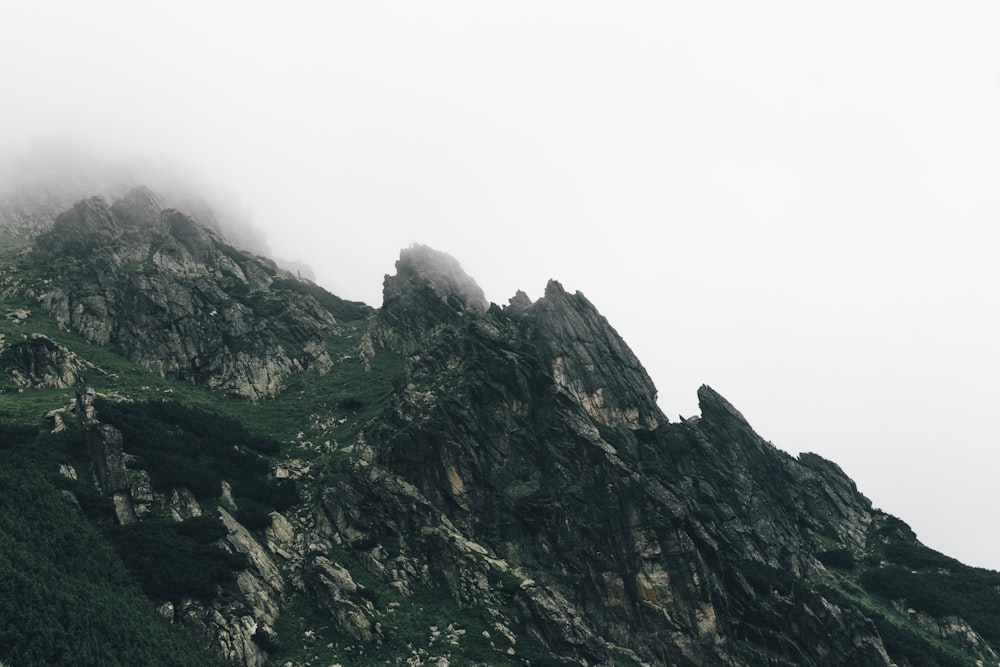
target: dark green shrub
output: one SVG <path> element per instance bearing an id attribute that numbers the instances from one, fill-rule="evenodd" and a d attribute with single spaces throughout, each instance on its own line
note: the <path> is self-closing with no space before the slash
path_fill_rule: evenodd
<path id="1" fill-rule="evenodd" d="M 227 529 L 220 519 L 204 515 L 189 519 L 174 525 L 176 532 L 181 536 L 192 540 L 200 544 L 210 544 L 224 538 L 227 534 Z"/>
<path id="2" fill-rule="evenodd" d="M 85 479 L 79 480 L 71 480 L 64 478 L 59 481 L 60 486 L 71 493 L 78 503 L 84 515 L 89 519 L 96 521 L 107 521 L 115 518 L 115 513 L 113 502 L 98 489 L 92 482 Z"/>
<path id="3" fill-rule="evenodd" d="M 840 569 L 849 570 L 854 568 L 856 564 L 855 558 L 852 552 L 846 549 L 835 549 L 821 552 L 816 554 L 817 559 L 826 566 Z"/>
<path id="4" fill-rule="evenodd" d="M 258 628 L 251 637 L 252 641 L 269 653 L 275 653 L 280 650 L 281 646 L 277 636 L 273 633 L 265 631 L 262 627 Z"/>
<path id="5" fill-rule="evenodd" d="M 8 449 L 16 446 L 28 444 L 34 441 L 38 436 L 39 432 L 36 427 L 26 425 L 10 424 L 0 424 L 0 449 Z"/>
<path id="6" fill-rule="evenodd" d="M 299 503 L 300 497 L 293 480 L 240 479 L 233 482 L 232 486 L 234 496 L 237 500 L 237 504 L 242 506 L 242 500 L 247 499 L 281 512 Z"/>
<path id="7" fill-rule="evenodd" d="M 237 499 L 240 508 L 235 512 L 234 518 L 249 530 L 263 530 L 270 526 L 271 523 L 270 508 L 264 505 L 248 499 Z"/>
<path id="8" fill-rule="evenodd" d="M 884 547 L 883 552 L 885 559 L 890 562 L 916 569 L 933 568 L 944 568 L 965 567 L 958 561 L 921 545 L 902 543 L 891 543 Z"/>
<path id="9" fill-rule="evenodd" d="M 859 583 L 871 593 L 890 600 L 906 600 L 911 607 L 937 617 L 955 615 L 964 619 L 989 642 L 1000 642 L 1000 573 L 961 565 L 949 571 L 916 571 L 895 565 L 889 566 L 868 570 L 861 575 Z"/>
<path id="10" fill-rule="evenodd" d="M 215 545 L 203 542 L 211 529 L 207 521 L 198 521 L 192 526 L 183 526 L 188 522 L 174 523 L 146 521 L 139 523 L 115 527 L 106 533 L 126 567 L 147 594 L 157 599 L 177 602 L 184 597 L 207 599 L 215 595 L 217 588 L 235 581 L 236 572 L 246 566 L 245 557 L 227 552 Z"/>
<path id="11" fill-rule="evenodd" d="M 693 511 L 693 516 L 699 521 L 703 523 L 710 523 L 716 521 L 716 514 L 712 508 L 700 505 Z"/>
<path id="12" fill-rule="evenodd" d="M 354 397 L 350 397 L 342 400 L 338 403 L 338 408 L 344 411 L 356 412 L 364 407 L 364 402 Z"/>
<path id="13" fill-rule="evenodd" d="M 193 665 L 217 666 L 220 662 L 193 642 L 179 627 L 168 624 L 132 580 L 106 541 L 78 512 L 68 510 L 66 499 L 49 479 L 43 478 L 33 460 L 16 449 L 6 452 L 0 472 L 0 583 L 0 653 L 10 665 L 56 665 L 78 667 L 179 667 Z"/>
<path id="14" fill-rule="evenodd" d="M 785 596 L 790 595 L 794 587 L 795 581 L 793 577 L 788 571 L 772 567 L 766 564 L 755 561 L 743 561 L 738 564 L 738 568 L 744 575 L 751 586 L 758 595 L 770 595 L 773 591 Z"/>
<path id="15" fill-rule="evenodd" d="M 246 447 L 250 446 L 258 450 L 278 451 L 278 444 L 272 440 L 252 435 L 235 421 L 168 401 L 156 401 L 121 405 L 98 400 L 96 406 L 100 420 L 115 426 L 122 432 L 125 451 L 137 457 L 136 466 L 149 471 L 154 489 L 165 492 L 175 487 L 187 487 L 198 499 L 213 498 L 220 494 L 222 480 L 265 479 L 269 472 L 268 462 Z"/>

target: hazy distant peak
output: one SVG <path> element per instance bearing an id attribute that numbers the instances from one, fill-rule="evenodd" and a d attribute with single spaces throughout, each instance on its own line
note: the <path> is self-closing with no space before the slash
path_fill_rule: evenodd
<path id="1" fill-rule="evenodd" d="M 117 201 L 126 204 L 151 208 L 159 210 L 165 208 L 162 198 L 156 193 L 144 185 L 140 185 L 130 190 Z"/>
<path id="2" fill-rule="evenodd" d="M 122 213 L 125 218 L 132 220 L 139 224 L 151 225 L 157 222 L 161 211 L 166 208 L 161 197 L 145 186 L 139 186 L 131 190 L 112 204 L 112 209 L 117 213 Z"/>
<path id="3" fill-rule="evenodd" d="M 509 299 L 509 304 L 508 308 L 517 311 L 522 311 L 532 305 L 532 301 L 524 291 L 519 289 L 516 292 L 514 296 Z"/>
<path id="4" fill-rule="evenodd" d="M 560 282 L 554 279 L 550 279 L 547 283 L 544 293 L 545 297 L 550 297 L 562 295 L 566 294 L 565 290 Z"/>
<path id="5" fill-rule="evenodd" d="M 396 263 L 397 275 L 401 278 L 412 281 L 424 283 L 441 297 L 456 296 L 462 301 L 466 308 L 483 314 L 489 309 L 489 303 L 477 282 L 463 270 L 458 260 L 444 252 L 435 250 L 425 245 L 415 244 L 401 251 L 400 258 Z"/>
<path id="6" fill-rule="evenodd" d="M 423 346 L 427 340 L 443 328 L 451 326 L 461 327 L 471 319 L 479 318 L 488 312 L 489 305 L 481 288 L 462 268 L 454 257 L 424 245 L 416 244 L 402 250 L 396 265 L 396 275 L 386 275 L 383 286 L 383 300 L 379 319 L 373 329 L 372 338 L 376 342 L 401 354 L 412 354 Z"/>

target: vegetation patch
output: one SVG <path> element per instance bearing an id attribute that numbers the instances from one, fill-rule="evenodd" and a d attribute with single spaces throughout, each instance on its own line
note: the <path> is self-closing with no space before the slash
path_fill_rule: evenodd
<path id="1" fill-rule="evenodd" d="M 218 587 L 224 587 L 234 582 L 237 572 L 246 567 L 245 556 L 227 552 L 214 543 L 226 535 L 226 528 L 219 519 L 200 517 L 178 523 L 150 520 L 109 529 L 107 535 L 128 571 L 139 583 L 147 595 L 160 600 L 168 600 L 176 603 L 186 596 L 206 600 L 215 596 Z"/>
<path id="2" fill-rule="evenodd" d="M 5 232 L 0 232 L 0 259 L 7 260 L 11 259 L 20 251 L 30 246 L 31 242 L 30 239 Z"/>
<path id="3" fill-rule="evenodd" d="M 995 644 L 1000 643 L 1000 573 L 964 566 L 947 571 L 915 571 L 895 564 L 868 570 L 861 575 L 860 582 L 871 593 L 889 600 L 905 600 L 909 606 L 935 617 L 954 615 L 965 619 L 986 640 Z"/>
<path id="4" fill-rule="evenodd" d="M 846 570 L 850 570 L 854 568 L 856 564 L 855 556 L 849 549 L 832 549 L 830 550 L 822 551 L 816 554 L 817 559 L 826 566 Z"/>
<path id="5" fill-rule="evenodd" d="M 836 585 L 823 587 L 819 592 L 832 603 L 847 608 L 860 605 L 867 617 L 873 621 L 887 651 L 891 658 L 898 663 L 924 667 L 972 667 L 975 663 L 966 655 L 960 652 L 954 647 L 917 629 L 891 606 L 871 597 L 863 590 L 847 580 L 841 580 Z"/>
<path id="6" fill-rule="evenodd" d="M 158 614 L 99 532 L 79 514 L 52 483 L 38 472 L 37 464 L 26 448 L 9 448 L 0 467 L 0 620 L 0 659 L 11 665 L 61 665 L 77 667 L 102 667 L 220 665 L 216 658 L 200 647 L 178 627 L 170 625 Z"/>
<path id="7" fill-rule="evenodd" d="M 794 577 L 786 570 L 775 568 L 757 561 L 745 560 L 739 563 L 738 570 L 745 576 L 747 581 L 759 596 L 769 596 L 775 592 L 786 597 L 791 595 L 796 583 Z"/>
<path id="8" fill-rule="evenodd" d="M 283 443 L 294 443 L 298 449 L 296 455 L 301 458 L 310 459 L 354 443 L 360 431 L 368 421 L 381 415 L 394 392 L 394 382 L 403 370 L 405 359 L 387 350 L 379 349 L 373 357 L 366 359 L 360 355 L 360 339 L 364 330 L 359 327 L 344 327 L 344 336 L 327 338 L 326 346 L 336 365 L 327 373 L 312 371 L 300 373 L 288 379 L 286 390 L 274 399 L 253 407 L 252 414 L 246 415 L 245 423 L 259 433 L 268 433 L 281 438 Z"/>
<path id="9" fill-rule="evenodd" d="M 98 417 L 122 431 L 125 451 L 137 457 L 134 466 L 149 471 L 154 489 L 165 493 L 176 487 L 187 487 L 199 500 L 220 496 L 222 479 L 235 479 L 245 486 L 251 484 L 268 485 L 269 463 L 253 450 L 277 449 L 277 444 L 268 439 L 255 437 L 236 422 L 200 410 L 192 409 L 171 401 L 151 401 L 139 403 L 114 403 L 100 399 L 95 404 Z"/>

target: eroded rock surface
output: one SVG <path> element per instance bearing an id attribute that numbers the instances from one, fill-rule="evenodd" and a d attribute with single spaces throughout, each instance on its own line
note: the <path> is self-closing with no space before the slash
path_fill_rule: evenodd
<path id="1" fill-rule="evenodd" d="M 110 205 L 100 198 L 85 199 L 57 218 L 51 229 L 41 234 L 34 245 L 38 261 L 50 266 L 53 276 L 46 291 L 34 295 L 63 327 L 80 333 L 93 343 L 118 346 L 130 359 L 163 376 L 219 388 L 254 401 L 277 395 L 291 375 L 308 369 L 328 370 L 332 362 L 322 342 L 338 325 L 330 310 L 320 305 L 304 285 L 270 261 L 228 247 L 216 233 L 175 210 L 162 208 L 157 196 L 140 187 Z"/>
<path id="2" fill-rule="evenodd" d="M 93 365 L 81 360 L 72 352 L 43 334 L 33 333 L 16 342 L 5 344 L 4 337 L 0 335 L 0 367 L 12 382 L 19 386 L 63 389 L 72 387 L 85 381 L 84 372 L 93 369 Z"/>

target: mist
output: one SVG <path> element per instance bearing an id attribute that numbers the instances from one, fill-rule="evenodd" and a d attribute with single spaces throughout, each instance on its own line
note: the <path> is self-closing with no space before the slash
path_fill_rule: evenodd
<path id="1" fill-rule="evenodd" d="M 392 273 L 400 250 L 419 242 L 454 256 L 491 301 L 504 304 L 520 288 L 535 300 L 551 277 L 588 296 L 632 347 L 660 389 L 659 402 L 670 418 L 697 414 L 696 388 L 707 382 L 731 401 L 764 437 L 790 453 L 813 451 L 840 464 L 877 506 L 906 520 L 927 545 L 974 565 L 1000 568 L 1000 538 L 984 530 L 981 517 L 996 509 L 993 478 L 1000 436 L 994 415 L 999 374 L 1000 195 L 1000 44 L 994 37 L 1000 9 L 986 1 L 942 8 L 929 3 L 849 2 L 821 8 L 789 2 L 607 5 L 598 3 L 434 3 L 294 4 L 279 10 L 260 4 L 178 2 L 139 9 L 126 2 L 8 6 L 3 11 L 0 142 L 6 185 L 22 177 L 23 155 L 74 153 L 135 173 L 169 164 L 170 182 L 265 236 L 258 247 L 313 268 L 316 281 L 340 297 L 379 305 L 383 274 Z M 72 188 L 87 189 L 95 172 L 86 172 Z"/>
<path id="2" fill-rule="evenodd" d="M 0 229 L 30 237 L 48 228 L 57 216 L 84 198 L 101 197 L 111 204 L 135 188 L 144 187 L 155 193 L 164 208 L 175 208 L 222 235 L 232 245 L 254 253 L 270 257 L 274 254 L 267 243 L 265 230 L 251 224 L 252 216 L 236 196 L 206 179 L 197 177 L 182 166 L 153 158 L 109 160 L 69 139 L 50 140 L 30 145 L 26 153 L 8 157 L 8 162 L 0 165 Z M 305 263 L 283 260 L 279 263 L 313 280 L 313 271 Z"/>

